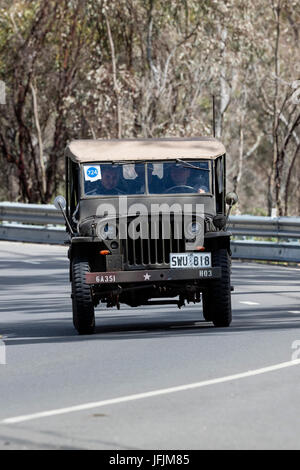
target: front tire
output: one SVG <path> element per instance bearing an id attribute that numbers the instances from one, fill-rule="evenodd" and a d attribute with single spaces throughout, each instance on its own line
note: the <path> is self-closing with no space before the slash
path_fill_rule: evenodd
<path id="1" fill-rule="evenodd" d="M 226 249 L 219 249 L 212 253 L 212 262 L 213 266 L 221 266 L 221 278 L 212 281 L 206 291 L 202 293 L 203 309 L 203 315 L 206 321 L 212 321 L 215 327 L 228 327 L 231 323 L 232 319 L 231 300 L 230 264 L 230 259 Z"/>
<path id="2" fill-rule="evenodd" d="M 85 276 L 90 270 L 88 259 L 76 257 L 72 261 L 71 270 L 72 268 L 72 295 L 73 317 L 73 323 L 75 328 L 79 334 L 92 334 L 95 329 L 95 315 L 91 287 L 86 283 Z"/>

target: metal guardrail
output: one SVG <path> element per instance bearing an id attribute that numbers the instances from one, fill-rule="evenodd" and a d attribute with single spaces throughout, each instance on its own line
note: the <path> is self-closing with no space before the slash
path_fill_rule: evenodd
<path id="1" fill-rule="evenodd" d="M 231 243 L 233 258 L 275 261 L 283 261 L 300 263 L 300 217 L 270 217 L 242 215 L 240 216 L 231 216 L 230 219 L 229 229 L 232 233 L 234 237 Z M 270 240 L 256 240 L 261 238 Z"/>
<path id="2" fill-rule="evenodd" d="M 300 217 L 275 217 L 253 216 L 242 215 L 238 216 L 232 216 L 230 219 L 230 229 L 235 236 L 245 236 L 277 238 L 289 238 L 300 239 Z"/>
<path id="3" fill-rule="evenodd" d="M 231 244 L 233 258 L 260 260 L 286 261 L 300 263 L 300 217 L 280 217 L 276 218 L 259 216 L 239 215 L 241 216 L 231 216 L 229 220 L 229 229 L 234 237 Z M 0 207 L 0 240 L 55 244 L 61 244 L 68 239 L 64 226 L 64 220 L 60 212 L 52 205 L 41 205 L 1 202 Z M 271 239 L 264 241 L 256 238 Z"/>

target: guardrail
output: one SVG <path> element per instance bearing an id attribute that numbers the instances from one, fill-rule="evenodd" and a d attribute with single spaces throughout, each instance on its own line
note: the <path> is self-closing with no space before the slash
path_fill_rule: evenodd
<path id="1" fill-rule="evenodd" d="M 232 254 L 233 258 L 274 261 L 283 261 L 300 263 L 300 217 L 269 217 L 242 215 L 240 216 L 234 216 L 230 217 L 230 222 L 229 229 L 232 233 L 234 237 L 232 243 Z M 272 240 L 257 240 L 260 238 Z"/>
<path id="2" fill-rule="evenodd" d="M 47 205 L 29 204 L 0 202 L 0 239 L 3 240 L 39 243 L 58 244 L 63 244 L 68 238 L 65 231 L 63 215 L 52 205 Z"/>
<path id="3" fill-rule="evenodd" d="M 232 247 L 233 258 L 260 260 L 284 261 L 300 263 L 300 217 L 280 217 L 276 218 L 257 216 L 243 215 L 239 216 L 231 216 L 229 220 L 229 229 L 233 234 Z M 64 220 L 60 212 L 52 205 L 41 205 L 1 202 L 0 207 L 0 240 L 55 244 L 61 244 L 68 239 L 64 226 Z M 270 239 L 272 240 L 257 240 L 257 238 Z"/>

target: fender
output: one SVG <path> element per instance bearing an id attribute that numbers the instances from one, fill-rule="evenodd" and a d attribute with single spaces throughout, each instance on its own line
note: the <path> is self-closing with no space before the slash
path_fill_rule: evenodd
<path id="1" fill-rule="evenodd" d="M 231 256 L 230 241 L 230 239 L 232 235 L 232 233 L 228 231 L 217 231 L 215 232 L 209 232 L 205 233 L 204 242 L 205 248 L 209 250 L 223 248 L 227 249 L 229 256 Z"/>

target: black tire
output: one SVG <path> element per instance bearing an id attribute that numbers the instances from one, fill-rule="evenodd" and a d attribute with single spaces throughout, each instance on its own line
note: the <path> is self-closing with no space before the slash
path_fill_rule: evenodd
<path id="1" fill-rule="evenodd" d="M 206 291 L 202 293 L 202 302 L 203 312 L 203 316 L 206 321 L 212 321 L 212 317 L 210 301 L 211 295 L 209 290 L 206 290 Z"/>
<path id="2" fill-rule="evenodd" d="M 92 334 L 95 329 L 95 315 L 91 289 L 85 280 L 85 276 L 90 270 L 88 261 L 84 258 L 75 257 L 72 261 L 71 270 L 72 268 L 72 295 L 73 317 L 73 323 L 75 328 L 79 334 Z"/>
<path id="3" fill-rule="evenodd" d="M 231 323 L 232 319 L 231 302 L 230 264 L 230 259 L 226 249 L 220 249 L 212 252 L 212 265 L 221 267 L 222 274 L 221 278 L 215 280 L 210 283 L 208 289 L 202 294 L 203 308 L 203 315 L 206 321 L 212 321 L 215 327 L 228 327 Z"/>

